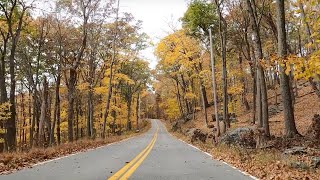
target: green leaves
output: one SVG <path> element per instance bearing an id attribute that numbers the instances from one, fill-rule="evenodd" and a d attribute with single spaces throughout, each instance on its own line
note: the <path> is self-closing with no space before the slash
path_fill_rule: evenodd
<path id="1" fill-rule="evenodd" d="M 206 39 L 209 34 L 208 30 L 212 25 L 214 30 L 216 26 L 217 28 L 217 19 L 218 19 L 215 13 L 215 6 L 211 3 L 207 3 L 207 1 L 203 0 L 193 0 L 189 5 L 189 6 L 183 17 L 181 19 L 183 23 L 183 27 L 193 36 L 202 39 Z"/>

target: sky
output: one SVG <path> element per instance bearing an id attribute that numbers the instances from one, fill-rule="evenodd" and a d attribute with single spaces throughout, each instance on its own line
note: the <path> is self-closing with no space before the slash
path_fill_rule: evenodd
<path id="1" fill-rule="evenodd" d="M 120 12 L 128 12 L 132 14 L 138 20 L 143 21 L 142 27 L 144 32 L 148 34 L 152 40 L 155 45 L 161 38 L 165 37 L 169 33 L 173 31 L 171 27 L 178 28 L 182 26 L 179 20 L 183 15 L 187 8 L 188 0 L 120 0 Z M 153 53 L 155 47 L 150 47 L 142 52 L 141 55 L 145 58 L 150 62 L 150 67 L 153 68 L 157 65 L 157 60 Z"/>
<path id="2" fill-rule="evenodd" d="M 174 30 L 171 29 L 177 29 L 181 27 L 179 20 L 183 15 L 187 8 L 188 2 L 190 0 L 120 0 L 120 12 L 123 13 L 125 12 L 130 13 L 134 16 L 136 20 L 142 20 L 142 31 L 148 34 L 155 46 L 159 41 L 161 39 Z M 141 55 L 144 59 L 149 61 L 151 69 L 156 67 L 157 61 L 156 57 L 154 55 L 154 51 L 155 47 L 153 46 L 141 52 Z M 42 14 L 41 11 L 47 11 L 54 7 L 54 0 L 40 0 L 35 4 L 39 11 L 35 14 Z"/>

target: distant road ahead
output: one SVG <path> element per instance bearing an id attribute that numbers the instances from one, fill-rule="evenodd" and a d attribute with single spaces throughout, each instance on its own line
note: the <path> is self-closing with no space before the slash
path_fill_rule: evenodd
<path id="1" fill-rule="evenodd" d="M 145 134 L 131 139 L 86 152 L 81 153 L 52 161 L 13 173 L 13 174 L 0 176 L 0 180 L 103 180 L 124 179 L 147 180 L 202 180 L 210 179 L 219 180 L 234 180 L 253 179 L 249 177 L 221 162 L 214 160 L 206 154 L 178 140 L 169 134 L 162 123 L 157 120 L 152 120 L 152 128 Z"/>

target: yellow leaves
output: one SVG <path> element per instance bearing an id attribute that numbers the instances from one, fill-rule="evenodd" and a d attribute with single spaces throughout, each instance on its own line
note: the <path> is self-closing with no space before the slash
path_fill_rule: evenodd
<path id="1" fill-rule="evenodd" d="M 82 91 L 88 90 L 89 86 L 89 83 L 82 83 L 78 85 L 77 84 L 77 89 L 81 91 Z"/>
<path id="2" fill-rule="evenodd" d="M 174 98 L 168 98 L 166 101 L 160 104 L 160 108 L 164 109 L 165 114 L 169 117 L 167 118 L 171 120 L 178 118 L 180 115 L 179 107 L 176 99 Z"/>
<path id="3" fill-rule="evenodd" d="M 11 114 L 9 111 L 11 104 L 9 102 L 5 102 L 7 103 L 0 104 L 0 121 L 8 120 L 10 118 Z"/>
<path id="4" fill-rule="evenodd" d="M 292 55 L 289 56 L 287 61 L 286 62 L 286 72 L 288 75 L 291 69 L 290 67 L 292 64 L 294 71 L 293 71 L 295 79 L 300 79 L 305 78 L 303 79 L 308 79 L 311 77 L 315 77 L 320 74 L 320 58 L 319 51 L 317 51 L 310 55 L 310 56 L 308 59 Z"/>
<path id="5" fill-rule="evenodd" d="M 98 95 L 100 95 L 107 94 L 108 90 L 108 87 L 102 86 L 103 87 L 98 87 L 94 88 L 94 93 Z"/>
<path id="6" fill-rule="evenodd" d="M 201 49 L 197 40 L 191 37 L 187 36 L 185 31 L 184 30 L 181 30 L 169 35 L 160 41 L 160 42 L 157 47 L 155 53 L 156 55 L 160 60 L 159 64 L 163 67 L 169 69 L 175 66 L 181 67 L 178 69 L 173 69 L 173 71 L 179 70 L 183 72 L 193 68 L 195 63 L 200 61 L 199 60 Z"/>
<path id="7" fill-rule="evenodd" d="M 234 95 L 238 95 L 242 93 L 243 91 L 243 87 L 240 85 L 236 86 L 233 86 L 228 88 L 228 94 Z"/>
<path id="8" fill-rule="evenodd" d="M 130 85 L 134 84 L 134 81 L 131 79 L 126 75 L 121 73 L 116 73 L 115 75 L 115 79 L 119 81 L 122 81 Z"/>
<path id="9" fill-rule="evenodd" d="M 194 94 L 190 92 L 187 92 L 185 95 L 185 99 L 189 100 L 193 100 L 194 99 L 198 97 Z"/>

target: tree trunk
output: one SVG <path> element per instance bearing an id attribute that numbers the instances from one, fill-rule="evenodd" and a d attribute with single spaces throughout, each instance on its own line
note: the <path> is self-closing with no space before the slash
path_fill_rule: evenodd
<path id="1" fill-rule="evenodd" d="M 44 128 L 45 122 L 48 117 L 47 115 L 48 101 L 48 85 L 46 77 L 45 77 L 43 81 L 43 90 L 42 97 L 41 112 L 39 126 L 39 133 L 38 137 L 39 143 L 38 142 L 39 147 L 43 147 L 44 145 L 45 140 L 44 139 Z"/>
<path id="2" fill-rule="evenodd" d="M 230 124 L 228 114 L 228 96 L 227 89 L 228 87 L 227 82 L 228 82 L 227 78 L 226 51 L 226 47 L 227 33 L 226 35 L 227 25 L 225 20 L 222 16 L 222 11 L 220 5 L 222 3 L 217 1 L 219 0 L 215 0 L 215 1 L 217 8 L 217 12 L 219 16 L 219 30 L 220 38 L 222 61 L 222 72 L 223 92 L 223 117 L 224 123 L 227 128 L 230 128 Z"/>
<path id="3" fill-rule="evenodd" d="M 281 86 L 282 92 L 281 90 L 282 99 L 284 110 L 285 133 L 286 138 L 287 137 L 293 137 L 298 134 L 299 134 L 296 128 L 294 117 L 294 110 L 292 102 L 289 81 L 289 77 L 285 72 L 285 67 L 280 67 L 280 71 L 281 77 L 280 75 Z M 283 60 L 286 58 L 287 52 L 286 36 L 285 21 L 285 9 L 284 0 L 277 0 L 277 10 L 278 42 L 278 56 Z"/>
<path id="4" fill-rule="evenodd" d="M 246 78 L 243 76 L 242 75 L 241 80 L 243 89 L 242 98 L 243 105 L 245 106 L 246 111 L 250 110 L 250 108 L 247 98 Z M 243 66 L 243 61 L 241 53 L 239 53 L 239 59 L 240 71 L 244 73 Z"/>
<path id="5" fill-rule="evenodd" d="M 204 85 L 203 87 L 202 82 L 202 80 L 200 80 L 200 86 L 201 96 L 203 111 L 205 119 L 205 123 L 207 127 L 208 125 L 207 109 L 205 99 L 206 98 L 203 92 Z"/>
<path id="6" fill-rule="evenodd" d="M 103 135 L 102 133 L 103 138 L 105 138 L 105 134 L 107 122 L 107 118 L 109 114 L 110 103 L 112 95 L 112 90 L 113 86 L 112 82 L 113 76 L 113 67 L 115 63 L 116 55 L 116 40 L 117 32 L 114 32 L 112 42 L 112 56 L 110 66 L 110 75 L 108 92 L 106 106 L 104 117 L 103 128 Z M 117 4 L 116 21 L 115 19 L 116 31 L 118 27 L 119 10 L 120 6 L 120 0 L 118 0 Z"/>
<path id="7" fill-rule="evenodd" d="M 80 98 L 82 97 L 77 96 L 76 101 L 76 127 L 75 134 L 76 138 L 75 136 L 76 142 L 79 138 L 79 116 L 81 107 L 80 104 L 81 106 Z"/>
<path id="8" fill-rule="evenodd" d="M 4 40 L 2 47 L 3 45 L 3 49 L 1 52 L 0 69 L 0 104 L 5 103 L 8 101 L 7 96 L 6 81 L 5 83 L 6 78 L 6 74 L 5 59 L 7 47 L 7 41 L 4 37 L 3 42 Z M 0 153 L 4 151 L 5 147 L 5 142 L 4 144 L 5 137 L 5 133 L 1 131 L 0 134 L 0 139 L 4 141 L 0 143 Z M 3 130 L 4 130 L 5 126 L 5 122 L 1 121 L 0 124 L 0 129 Z"/>
<path id="9" fill-rule="evenodd" d="M 136 105 L 136 128 L 139 132 L 140 129 L 139 127 L 140 113 L 140 92 L 138 92 L 138 95 Z"/>
<path id="10" fill-rule="evenodd" d="M 127 131 L 131 131 L 132 130 L 131 117 L 131 109 L 132 99 L 130 96 L 128 100 L 127 98 Z"/>
<path id="11" fill-rule="evenodd" d="M 72 68 L 70 70 L 70 75 L 68 85 L 68 141 L 71 142 L 72 142 L 74 138 L 73 137 L 73 130 L 74 112 L 74 108 L 75 94 L 75 90 L 77 74 L 76 69 Z"/>
<path id="12" fill-rule="evenodd" d="M 252 28 L 252 35 L 253 43 L 255 58 L 255 64 L 257 68 L 257 111 L 258 121 L 263 127 L 266 134 L 266 136 L 270 136 L 268 116 L 268 110 L 267 91 L 264 72 L 264 71 L 259 61 L 263 59 L 262 43 L 261 45 L 260 28 L 258 22 L 257 18 L 256 20 L 257 15 L 255 4 L 252 4 L 250 0 L 246 0 L 246 3 L 249 14 L 251 26 Z M 259 118 L 261 118 L 260 122 Z"/>
<path id="13" fill-rule="evenodd" d="M 88 109 L 87 126 L 87 136 L 88 138 L 92 138 L 93 136 L 93 117 L 94 113 L 93 102 L 93 89 L 90 89 L 88 93 Z"/>
<path id="14" fill-rule="evenodd" d="M 212 82 L 212 91 L 213 95 L 214 109 L 216 121 L 216 126 L 217 130 L 216 135 L 218 138 L 220 135 L 220 126 L 219 122 L 218 107 L 217 93 L 216 89 L 216 85 L 215 68 L 215 61 L 213 51 L 213 46 L 212 31 L 210 27 L 209 31 L 210 41 L 210 58 L 211 64 Z"/>

